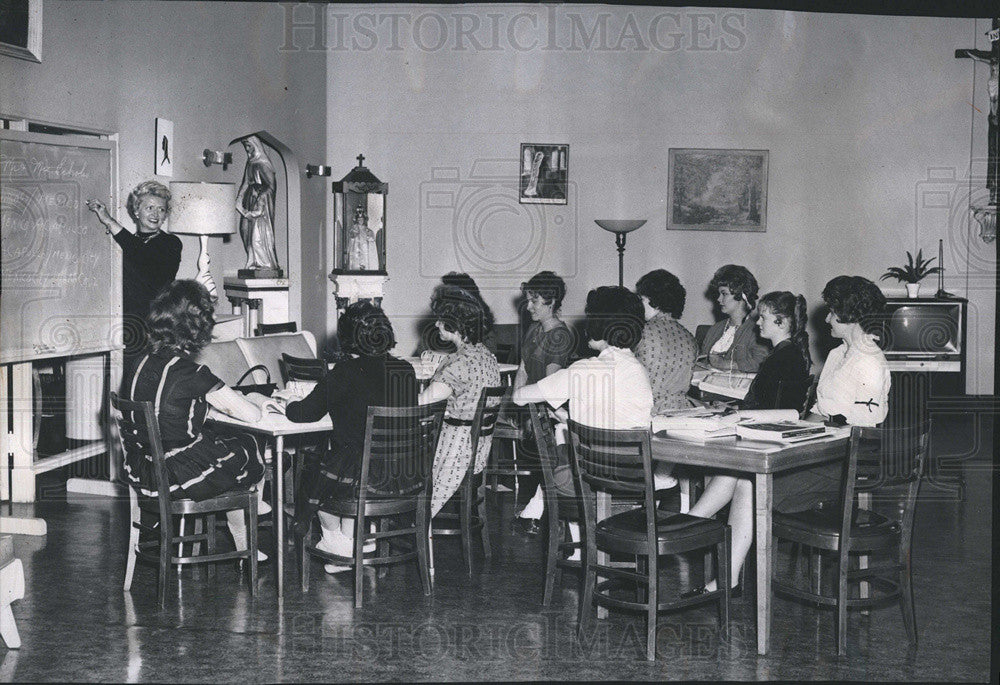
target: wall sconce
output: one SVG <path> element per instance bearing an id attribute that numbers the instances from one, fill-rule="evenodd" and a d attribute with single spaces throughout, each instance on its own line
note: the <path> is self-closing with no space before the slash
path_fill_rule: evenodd
<path id="1" fill-rule="evenodd" d="M 204 149 L 203 156 L 203 162 L 206 167 L 209 167 L 214 164 L 221 164 L 224 172 L 226 170 L 228 165 L 232 163 L 232 152 L 216 151 L 208 149 Z"/>
<path id="2" fill-rule="evenodd" d="M 314 176 L 328 177 L 332 175 L 332 167 L 321 165 L 314 165 L 306 164 L 306 177 L 310 178 Z"/>
<path id="3" fill-rule="evenodd" d="M 235 184 L 229 183 L 171 182 L 172 207 L 170 217 L 170 232 L 175 234 L 198 235 L 200 239 L 200 252 L 198 260 L 198 273 L 196 280 L 207 289 L 214 300 L 218 299 L 217 289 L 210 271 L 210 258 L 208 252 L 208 236 L 213 235 L 228 235 L 236 233 L 237 218 L 236 205 L 237 188 Z"/>
<path id="4" fill-rule="evenodd" d="M 986 243 L 991 243 L 996 239 L 997 205 L 993 204 L 982 207 L 973 207 L 969 209 L 973 217 L 978 221 L 980 225 L 979 237 Z"/>

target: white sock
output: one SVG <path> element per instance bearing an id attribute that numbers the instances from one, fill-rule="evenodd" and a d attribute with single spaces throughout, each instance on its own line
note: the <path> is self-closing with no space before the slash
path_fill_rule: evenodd
<path id="1" fill-rule="evenodd" d="M 258 510 L 258 515 L 266 515 L 272 511 L 272 507 L 264 500 L 263 485 L 263 481 L 257 486 L 258 504 L 257 506 Z"/>
<path id="2" fill-rule="evenodd" d="M 580 542 L 580 523 L 568 522 L 570 537 L 573 542 Z M 581 549 L 576 548 L 568 558 L 568 560 L 575 561 L 581 561 Z"/>
<path id="3" fill-rule="evenodd" d="M 529 519 L 540 519 L 544 511 L 544 495 L 541 487 L 537 486 L 534 494 L 523 510 L 518 515 L 517 517 Z"/>
<path id="4" fill-rule="evenodd" d="M 228 526 L 234 541 L 235 550 L 242 551 L 247 549 L 247 534 L 245 518 L 244 514 L 242 510 L 233 510 L 226 513 Z M 258 549 L 257 554 L 258 561 L 265 561 L 269 557 L 263 552 Z"/>

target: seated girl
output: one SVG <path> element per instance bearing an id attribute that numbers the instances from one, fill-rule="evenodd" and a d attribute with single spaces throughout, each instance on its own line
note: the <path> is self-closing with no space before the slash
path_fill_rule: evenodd
<path id="1" fill-rule="evenodd" d="M 789 409 L 802 410 L 808 389 L 808 375 L 810 364 L 806 303 L 804 297 L 785 291 L 768 293 L 759 301 L 757 322 L 761 337 L 771 341 L 774 349 L 763 362 L 742 404 L 746 409 Z M 707 518 L 713 516 L 727 504 L 731 503 L 728 522 L 732 530 L 731 575 L 733 585 L 737 584 L 739 574 L 753 538 L 753 480 L 717 473 L 708 478 L 706 490 L 688 512 L 692 515 Z M 717 589 L 712 581 L 704 588 L 697 589 L 696 593 Z"/>
<path id="2" fill-rule="evenodd" d="M 751 272 L 742 266 L 729 264 L 717 269 L 709 285 L 709 291 L 714 293 L 721 310 L 726 318 L 710 326 L 702 345 L 701 353 L 706 355 L 711 366 L 716 369 L 755 373 L 769 352 L 767 346 L 758 339 L 751 314 L 757 298 L 758 284 Z"/>
<path id="3" fill-rule="evenodd" d="M 686 394 L 691 383 L 692 373 L 698 350 L 695 340 L 691 333 L 677 321 L 683 312 L 685 301 L 685 290 L 675 275 L 661 268 L 643 275 L 636 284 L 636 290 L 644 306 L 646 322 L 639 342 L 635 350 L 637 357 L 648 373 L 654 396 L 654 414 L 690 407 Z"/>
<path id="4" fill-rule="evenodd" d="M 332 449 L 318 460 L 306 462 L 301 481 L 301 491 L 296 494 L 296 532 L 302 536 L 308 531 L 313 515 L 318 514 L 322 536 L 316 547 L 322 551 L 342 556 L 353 556 L 354 518 L 342 518 L 323 511 L 324 502 L 355 497 L 360 477 L 368 406 L 411 406 L 417 403 L 417 382 L 413 368 L 409 363 L 387 354 L 396 343 L 392 326 L 382 309 L 368 301 L 359 301 L 349 306 L 339 318 L 337 331 L 342 351 L 348 357 L 338 362 L 305 399 L 287 404 L 286 415 L 292 422 L 314 422 L 328 413 L 332 422 Z M 350 567 L 326 564 L 326 573 L 337 573 Z"/>
<path id="5" fill-rule="evenodd" d="M 631 350 L 639 338 L 644 310 L 638 296 L 624 288 L 615 286 L 603 286 L 588 292 L 585 310 L 588 347 L 599 352 L 597 357 L 581 360 L 551 374 L 535 383 L 516 389 L 512 398 L 514 403 L 522 406 L 532 402 L 547 402 L 553 409 L 568 404 L 569 416 L 579 423 L 597 428 L 624 429 L 649 428 L 653 406 L 653 394 L 646 372 Z M 565 439 L 558 439 L 557 462 L 554 471 L 555 485 L 561 496 L 576 497 L 575 487 L 572 480 Z M 654 476 L 656 490 L 671 487 L 677 482 L 669 474 L 669 468 L 658 464 Z M 570 523 L 571 539 L 579 541 L 579 526 Z M 565 424 L 557 427 L 557 433 L 565 430 Z"/>
<path id="6" fill-rule="evenodd" d="M 229 492 L 257 487 L 260 496 L 264 471 L 262 439 L 249 433 L 233 431 L 222 432 L 204 424 L 210 408 L 249 423 L 262 419 L 262 410 L 272 400 L 258 393 L 243 395 L 228 387 L 206 367 L 192 360 L 212 340 L 214 305 L 206 289 L 194 280 L 174 280 L 152 300 L 146 322 L 149 344 L 148 353 L 126 356 L 120 395 L 125 400 L 154 402 L 165 455 L 171 497 L 201 501 Z M 143 451 L 133 451 L 126 441 L 123 469 L 129 481 L 144 496 L 157 497 L 153 459 Z M 242 510 L 227 512 L 227 521 L 237 549 L 246 550 L 246 523 Z M 271 510 L 260 500 L 258 509 L 262 514 Z M 258 552 L 258 559 L 267 559 L 263 552 Z"/>
<path id="7" fill-rule="evenodd" d="M 470 459 L 475 458 L 474 471 L 479 474 L 485 467 L 492 443 L 492 436 L 484 436 L 479 442 L 476 455 L 472 455 L 471 426 L 482 388 L 501 385 L 497 358 L 483 344 L 482 339 L 487 330 L 487 316 L 481 301 L 463 289 L 455 286 L 441 285 L 434 291 L 431 308 L 436 318 L 436 326 L 441 339 L 454 345 L 456 349 L 440 364 L 427 387 L 419 396 L 419 404 L 427 404 L 447 399 L 447 406 L 434 460 L 431 517 L 435 516 L 457 490 L 467 472 Z"/>
<path id="8" fill-rule="evenodd" d="M 818 380 L 816 402 L 810 411 L 833 423 L 873 427 L 881 423 L 887 414 L 891 378 L 887 362 L 873 335 L 866 333 L 862 325 L 884 310 L 886 299 L 876 284 L 860 276 L 838 276 L 827 283 L 821 295 L 829 310 L 826 321 L 830 326 L 832 336 L 844 342 L 829 353 Z M 843 463 L 833 462 L 777 475 L 774 480 L 773 508 L 786 514 L 811 509 L 821 502 L 835 501 L 840 497 Z"/>
<path id="9" fill-rule="evenodd" d="M 560 308 L 566 293 L 565 281 L 552 271 L 541 271 L 530 278 L 522 287 L 524 305 L 532 321 L 522 340 L 520 351 L 521 362 L 514 381 L 514 389 L 537 382 L 554 372 L 566 367 L 576 340 L 565 323 L 559 318 Z M 517 443 L 519 466 L 535 466 L 527 475 L 517 475 L 515 516 L 511 523 L 512 533 L 534 536 L 541 534 L 540 520 L 544 510 L 544 499 L 540 484 L 541 479 L 538 453 L 534 438 L 527 429 L 525 438 Z M 521 418 L 522 425 L 530 425 L 525 413 Z"/>

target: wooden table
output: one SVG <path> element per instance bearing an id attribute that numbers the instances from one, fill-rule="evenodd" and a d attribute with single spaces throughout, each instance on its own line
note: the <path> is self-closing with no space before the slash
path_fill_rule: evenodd
<path id="1" fill-rule="evenodd" d="M 846 458 L 850 428 L 828 429 L 831 433 L 826 437 L 794 445 L 786 445 L 745 440 L 734 437 L 713 439 L 703 443 L 654 434 L 652 441 L 652 455 L 654 460 L 734 471 L 754 475 L 755 489 L 755 533 L 757 569 L 757 640 L 758 654 L 767 655 L 769 648 L 771 619 L 772 523 L 773 475 L 793 468 Z"/>
<path id="2" fill-rule="evenodd" d="M 307 423 L 294 423 L 282 414 L 268 413 L 259 423 L 251 424 L 213 412 L 211 420 L 215 423 L 274 438 L 275 443 L 273 464 L 276 470 L 274 493 L 273 511 L 277 553 L 276 566 L 277 571 L 276 578 L 278 599 L 283 596 L 284 558 L 285 551 L 284 528 L 284 506 L 283 449 L 285 436 L 318 433 L 332 430 L 332 422 L 328 414 L 318 421 Z"/>

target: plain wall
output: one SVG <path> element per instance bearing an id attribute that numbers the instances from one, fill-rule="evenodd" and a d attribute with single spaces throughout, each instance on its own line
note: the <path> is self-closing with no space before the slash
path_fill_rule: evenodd
<path id="1" fill-rule="evenodd" d="M 330 181 L 345 175 L 362 152 L 371 171 L 390 184 L 387 219 L 389 281 L 384 305 L 396 324 L 400 355 L 412 352 L 432 287 L 450 269 L 466 270 L 477 279 L 500 322 L 513 323 L 519 284 L 541 268 L 552 268 L 567 278 L 566 318 L 579 317 L 587 290 L 618 279 L 613 237 L 593 224 L 594 218 L 647 218 L 647 225 L 629 236 L 624 265 L 627 286 L 653 267 L 675 271 L 689 292 L 682 322 L 691 329 L 714 318 L 703 291 L 716 267 L 731 262 L 746 264 L 766 290 L 785 289 L 804 293 L 814 312 L 825 281 L 843 272 L 875 279 L 909 250 L 936 253 L 938 239 L 945 240 L 946 289 L 970 299 L 969 392 L 992 392 L 996 250 L 973 236 L 966 217 L 970 193 L 981 201 L 988 104 L 985 66 L 953 58 L 955 48 L 985 47 L 986 20 L 860 16 L 754 10 L 628 8 L 572 5 L 531 6 L 329 5 L 319 42 L 313 22 L 320 5 L 49 0 L 45 5 L 42 64 L 0 56 L 0 115 L 119 134 L 119 219 L 128 189 L 152 174 L 155 117 L 173 120 L 176 154 L 173 180 L 240 181 L 245 156 L 238 145 L 228 171 L 200 163 L 203 148 L 222 149 L 234 137 L 265 129 L 294 149 L 300 162 L 332 165 L 334 179 L 302 178 L 300 249 L 285 262 L 283 212 L 278 208 L 279 255 L 291 270 L 293 309 L 322 342 L 337 314 L 327 275 L 332 266 Z M 667 231 L 668 149 L 684 147 L 767 149 L 770 154 L 766 233 Z M 569 144 L 570 202 L 565 206 L 520 205 L 516 198 L 519 144 L 524 142 Z M 243 266 L 245 254 L 237 236 L 210 241 L 216 281 Z M 185 237 L 180 277 L 196 274 L 197 238 Z"/>
<path id="2" fill-rule="evenodd" d="M 387 215 L 389 280 L 384 305 L 396 325 L 400 354 L 410 354 L 417 341 L 416 318 L 426 312 L 432 287 L 447 270 L 466 270 L 478 281 L 500 322 L 516 322 L 517 285 L 543 267 L 565 276 L 569 290 L 563 309 L 567 319 L 581 315 L 588 288 L 617 282 L 615 239 L 592 223 L 597 218 L 646 218 L 646 226 L 629 235 L 624 269 L 627 287 L 652 268 L 665 268 L 677 274 L 689 294 L 682 322 L 690 329 L 713 320 L 712 305 L 703 294 L 714 270 L 723 263 L 743 263 L 758 277 L 762 292 L 779 289 L 803 293 L 815 313 L 824 283 L 844 272 L 877 280 L 887 267 L 904 263 L 906 250 L 937 254 L 938 239 L 945 239 L 946 290 L 970 298 L 968 391 L 991 393 L 993 376 L 995 247 L 970 236 L 967 215 L 971 124 L 973 152 L 986 157 L 987 67 L 954 58 L 954 49 L 983 43 L 988 21 L 960 19 L 861 16 L 755 10 L 713 10 L 565 5 L 452 7 L 392 5 L 373 8 L 330 6 L 328 13 L 328 159 L 348 170 L 359 151 L 372 171 L 390 186 Z M 768 149 L 767 229 L 764 233 L 667 231 L 666 214 L 669 148 Z M 568 143 L 570 188 L 567 206 L 521 205 L 516 198 L 519 143 Z M 937 290 L 936 276 L 923 282 L 926 295 Z M 882 282 L 889 294 L 904 292 L 895 282 Z M 829 329 L 816 317 L 814 339 Z M 647 36 L 657 26 L 658 50 Z"/>
<path id="3" fill-rule="evenodd" d="M 132 227 L 123 205 L 130 189 L 143 180 L 241 182 L 246 155 L 239 144 L 226 148 L 231 139 L 264 129 L 289 146 L 304 165 L 313 152 L 321 156 L 325 143 L 325 54 L 303 50 L 284 50 L 283 6 L 252 3 L 160 2 L 46 0 L 43 21 L 43 59 L 41 64 L 0 56 L 0 115 L 79 129 L 119 135 L 119 222 Z M 300 252 L 289 254 L 284 212 L 284 188 L 280 188 L 275 232 L 280 266 L 292 273 L 292 311 L 315 335 L 325 334 L 325 299 L 315 276 L 322 270 L 320 242 L 325 231 L 324 184 L 310 183 L 303 177 Z M 210 237 L 211 268 L 220 293 L 219 311 L 231 311 L 223 293 L 223 277 L 245 266 L 246 254 L 238 234 L 225 238 Z M 172 178 L 152 174 L 156 117 L 174 122 L 174 166 Z M 183 255 L 178 278 L 192 278 L 197 274 L 198 237 L 182 235 Z M 224 172 L 221 166 L 204 167 L 201 154 L 205 148 L 231 151 L 235 162 Z M 281 181 L 284 177 L 280 157 L 268 150 Z"/>

